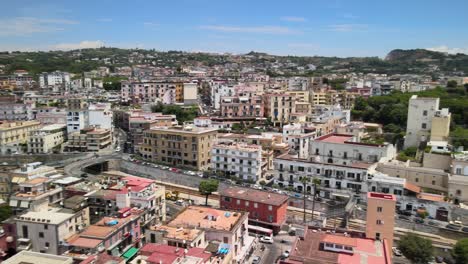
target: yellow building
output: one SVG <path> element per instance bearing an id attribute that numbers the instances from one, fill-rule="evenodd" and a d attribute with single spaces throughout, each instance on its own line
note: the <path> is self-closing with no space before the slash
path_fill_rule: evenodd
<path id="1" fill-rule="evenodd" d="M 450 131 L 451 115 L 447 108 L 435 112 L 434 116 L 432 119 L 431 132 L 430 137 L 431 141 L 447 141 L 449 136 Z"/>
<path id="2" fill-rule="evenodd" d="M 271 93 L 269 94 L 265 94 L 264 97 L 265 101 L 264 106 L 264 115 L 269 118 L 270 118 L 274 125 L 281 125 L 289 123 L 291 120 L 291 114 L 294 114 L 296 111 L 296 100 L 295 95 L 293 95 L 282 93 Z"/>
<path id="3" fill-rule="evenodd" d="M 26 144 L 28 140 L 31 131 L 36 130 L 40 127 L 40 122 L 36 121 L 23 121 L 21 122 L 7 122 L 0 124 L 0 154 L 7 154 L 16 153 L 21 151 L 21 145 Z"/>
<path id="4" fill-rule="evenodd" d="M 173 166 L 189 167 L 194 169 L 201 170 L 209 167 L 211 158 L 211 149 L 217 137 L 217 129 L 186 126 L 187 127 L 178 126 L 173 127 L 156 127 L 145 131 L 143 135 L 143 143 L 139 145 L 139 150 L 142 157 L 157 163 L 167 164 Z"/>

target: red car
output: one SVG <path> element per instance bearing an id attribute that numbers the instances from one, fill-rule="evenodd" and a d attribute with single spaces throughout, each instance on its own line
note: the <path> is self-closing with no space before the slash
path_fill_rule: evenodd
<path id="1" fill-rule="evenodd" d="M 178 173 L 182 170 L 175 168 L 171 168 L 170 171 Z"/>

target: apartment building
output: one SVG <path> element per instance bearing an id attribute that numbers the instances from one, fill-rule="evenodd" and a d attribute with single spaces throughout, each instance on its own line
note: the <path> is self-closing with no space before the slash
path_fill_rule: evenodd
<path id="1" fill-rule="evenodd" d="M 217 209 L 199 206 L 189 206 L 184 209 L 167 224 L 169 226 L 181 228 L 195 228 L 204 230 L 206 239 L 208 241 L 220 241 L 220 249 L 224 244 L 224 249 L 222 254 L 226 254 L 226 263 L 230 260 L 237 263 L 244 263 L 248 251 L 252 246 L 254 238 L 248 236 L 248 213 Z"/>
<path id="2" fill-rule="evenodd" d="M 8 122 L 0 123 L 0 154 L 8 154 L 17 153 L 22 151 L 22 145 L 27 143 L 31 132 L 40 128 L 40 122 L 34 121 L 22 121 L 20 122 Z"/>
<path id="3" fill-rule="evenodd" d="M 310 149 L 309 149 L 311 141 L 316 137 L 316 129 L 313 127 L 308 127 L 302 124 L 296 123 L 285 125 L 283 127 L 283 142 L 289 143 L 290 150 L 294 150 L 298 155 L 299 158 L 305 159 L 309 158 L 310 154 Z"/>
<path id="4" fill-rule="evenodd" d="M 98 103 L 94 104 L 90 104 L 87 111 L 88 115 L 88 125 L 90 126 L 94 126 L 113 131 L 113 114 L 110 103 Z"/>
<path id="5" fill-rule="evenodd" d="M 296 113 L 296 99 L 294 95 L 285 94 L 277 93 L 270 93 L 264 95 L 264 111 L 265 117 L 270 118 L 274 125 L 282 125 L 290 122 L 291 118 L 291 114 Z"/>
<path id="6" fill-rule="evenodd" d="M 275 183 L 283 187 L 290 186 L 299 192 L 303 192 L 303 184 L 300 180 L 304 177 L 308 177 L 312 181 L 313 177 L 320 180 L 320 191 L 319 196 L 329 198 L 336 193 L 344 193 L 348 194 L 353 193 L 367 192 L 368 188 L 367 182 L 368 178 L 368 169 L 372 167 L 372 163 L 358 162 L 353 161 L 349 162 L 345 165 L 337 163 L 336 164 L 323 162 L 318 159 L 299 159 L 288 154 L 284 154 L 275 158 L 273 162 L 275 170 L 274 177 Z M 306 186 L 306 192 L 312 192 L 312 184 Z"/>
<path id="7" fill-rule="evenodd" d="M 224 142 L 219 142 L 221 143 L 214 144 L 211 151 L 211 162 L 212 170 L 227 176 L 234 176 L 244 180 L 257 181 L 262 178 L 262 147 L 257 145 L 249 145 L 240 143 Z"/>
<path id="8" fill-rule="evenodd" d="M 181 166 L 199 170 L 205 169 L 210 166 L 211 156 L 211 149 L 217 138 L 217 129 L 187 126 L 176 126 L 172 127 L 155 127 L 143 132 L 143 142 L 139 147 L 139 152 L 143 158 L 154 162 L 176 166 Z"/>
<path id="9" fill-rule="evenodd" d="M 315 158 L 319 158 L 324 162 L 332 164 L 341 164 L 345 165 L 353 161 L 360 162 L 370 162 L 370 163 L 388 160 L 391 160 L 396 157 L 396 151 L 393 145 L 388 143 L 380 144 L 365 143 L 357 142 L 356 138 L 352 135 L 344 134 L 337 134 L 334 133 L 322 136 L 315 139 L 310 142 L 311 155 Z"/>
<path id="10" fill-rule="evenodd" d="M 68 140 L 64 147 L 65 151 L 71 152 L 75 151 L 84 152 L 97 152 L 101 150 L 106 148 L 112 144 L 112 134 L 109 129 L 105 129 L 92 127 L 87 128 L 83 129 L 79 132 L 75 132 L 68 135 Z"/>
<path id="11" fill-rule="evenodd" d="M 468 153 L 464 152 L 465 153 L 454 154 L 451 163 L 451 175 L 449 175 L 448 184 L 448 193 L 449 197 L 455 200 L 455 202 L 464 202 L 468 201 Z"/>
<path id="12" fill-rule="evenodd" d="M 233 84 L 228 84 L 226 80 L 223 80 L 219 81 L 212 81 L 210 84 L 211 90 L 210 94 L 211 100 L 211 105 L 216 109 L 220 109 L 221 105 L 221 98 L 224 97 L 231 97 L 235 95 L 236 94 L 235 89 L 235 85 Z"/>
<path id="13" fill-rule="evenodd" d="M 201 247 L 205 248 L 207 246 L 207 242 L 205 239 L 205 234 L 204 230 L 193 228 L 180 228 L 172 226 L 164 225 L 158 225 L 152 226 L 145 230 L 145 237 L 147 242 L 151 243 L 155 243 L 164 244 L 181 248 L 186 248 L 188 249 L 196 247 Z"/>
<path id="14" fill-rule="evenodd" d="M 63 86 L 63 88 L 69 88 L 70 82 L 70 74 L 66 72 L 55 71 L 50 73 L 45 72 L 39 75 L 39 84 L 41 88 Z"/>
<path id="15" fill-rule="evenodd" d="M 266 133 L 264 131 L 261 135 L 251 134 L 224 133 L 219 134 L 218 137 L 220 141 L 230 141 L 238 143 L 242 143 L 252 145 L 258 145 L 262 147 L 262 150 L 266 151 L 270 150 L 273 151 L 273 156 L 275 157 L 282 154 L 289 152 L 289 145 L 283 141 L 282 135 L 279 133 L 270 132 Z"/>
<path id="16" fill-rule="evenodd" d="M 48 107 L 44 108 L 35 108 L 33 112 L 34 117 L 32 118 L 44 125 L 55 124 L 67 124 L 67 117 L 68 113 L 69 112 L 64 109 L 57 108 L 53 107 Z"/>
<path id="17" fill-rule="evenodd" d="M 285 223 L 288 204 L 288 196 L 280 194 L 238 187 L 230 187 L 220 191 L 220 208 L 224 209 L 249 212 L 249 227 L 254 233 L 256 230 L 256 226 L 271 229 L 275 234 L 279 232 L 281 227 Z"/>
<path id="18" fill-rule="evenodd" d="M 75 212 L 67 209 L 55 208 L 46 208 L 45 210 L 37 211 L 30 211 L 15 218 L 17 231 L 18 240 L 20 243 L 18 250 L 30 250 L 36 252 L 60 255 L 66 251 L 66 239 L 83 230 L 85 226 L 89 225 L 89 212 L 86 210 L 82 210 Z"/>
<path id="19" fill-rule="evenodd" d="M 261 96 L 239 96 L 237 97 L 221 97 L 221 106 L 220 104 L 221 112 L 221 116 L 229 118 L 230 117 L 264 117 L 263 106 L 263 102 Z"/>
<path id="20" fill-rule="evenodd" d="M 3 100 L 0 104 L 0 120 L 18 121 L 25 120 L 32 120 L 33 118 L 32 113 L 33 109 L 35 106 L 35 104 L 30 104 L 16 103 L 15 101 L 11 101 L 3 102 Z"/>
<path id="21" fill-rule="evenodd" d="M 70 133 L 78 132 L 88 126 L 89 122 L 89 117 L 87 112 L 88 104 L 83 98 L 70 98 L 66 100 L 67 106 L 67 131 L 70 135 Z"/>
<path id="22" fill-rule="evenodd" d="M 121 89 L 121 98 L 122 102 L 141 103 L 153 103 L 160 102 L 164 104 L 171 104 L 176 102 L 176 93 L 177 87 L 181 83 L 173 82 L 122 82 Z"/>
<path id="23" fill-rule="evenodd" d="M 135 247 L 140 247 L 141 232 L 140 219 L 142 210 L 134 208 L 129 210 L 128 214 L 117 216 L 119 217 L 103 217 L 100 221 L 85 228 L 80 232 L 69 237 L 65 241 L 68 246 L 68 250 L 61 255 L 72 257 L 76 261 L 82 261 L 89 258 L 90 255 L 94 255 L 104 251 L 109 255 L 114 256 L 121 256 L 130 251 L 137 251 Z"/>
<path id="24" fill-rule="evenodd" d="M 31 131 L 30 134 L 29 139 L 27 144 L 28 148 L 27 153 L 51 153 L 54 149 L 61 150 L 60 147 L 63 142 L 67 140 L 67 129 L 65 124 L 52 124 L 43 127 L 37 130 Z"/>
<path id="25" fill-rule="evenodd" d="M 393 245 L 394 235 L 395 218 L 395 214 L 396 204 L 397 200 L 395 196 L 391 194 L 386 194 L 380 193 L 371 192 L 367 193 L 366 236 L 368 238 L 378 240 L 386 240 L 388 247 L 387 249 L 391 249 Z"/>
<path id="26" fill-rule="evenodd" d="M 451 120 L 451 115 L 448 109 L 449 108 L 439 109 L 439 98 L 430 98 L 418 97 L 417 95 L 413 95 L 409 100 L 408 111 L 408 119 L 404 146 L 406 148 L 414 146 L 418 147 L 421 142 L 428 142 L 429 140 L 440 141 L 445 141 L 448 139 L 450 122 Z"/>
<path id="27" fill-rule="evenodd" d="M 32 211 L 38 211 L 50 204 L 59 204 L 63 200 L 62 187 L 56 187 L 50 183 L 52 183 L 53 179 L 45 177 L 39 177 L 31 179 L 18 183 L 18 191 L 10 196 L 9 204 L 12 209 L 14 214 L 19 214 L 29 210 Z"/>

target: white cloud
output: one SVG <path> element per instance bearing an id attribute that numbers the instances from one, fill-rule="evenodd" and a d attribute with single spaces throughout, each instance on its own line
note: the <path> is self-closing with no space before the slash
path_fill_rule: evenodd
<path id="1" fill-rule="evenodd" d="M 342 32 L 363 32 L 368 30 L 368 25 L 364 24 L 336 24 L 334 25 L 329 25 L 328 28 L 329 31 Z"/>
<path id="2" fill-rule="evenodd" d="M 284 21 L 293 22 L 306 22 L 307 20 L 307 19 L 303 17 L 289 16 L 283 16 L 285 17 L 281 17 L 280 20 Z"/>
<path id="3" fill-rule="evenodd" d="M 51 46 L 51 49 L 56 50 L 65 50 L 84 49 L 91 48 L 91 49 L 103 47 L 105 44 L 105 43 L 99 40 L 93 41 L 89 41 L 85 40 L 78 43 L 61 43 Z"/>
<path id="4" fill-rule="evenodd" d="M 244 33 L 251 33 L 274 34 L 294 34 L 301 33 L 301 31 L 293 30 L 287 27 L 277 26 L 256 26 L 248 27 L 234 26 L 212 25 L 209 25 L 205 26 L 201 26 L 198 28 L 208 30 L 225 32 Z"/>
<path id="5" fill-rule="evenodd" d="M 110 18 L 101 18 L 96 20 L 99 22 L 111 22 L 114 20 Z"/>
<path id="6" fill-rule="evenodd" d="M 459 53 L 468 54 L 468 47 L 466 48 L 451 48 L 445 45 L 442 45 L 440 46 L 428 48 L 426 49 L 429 50 L 434 51 L 447 53 L 450 54 L 455 54 Z"/>
<path id="7" fill-rule="evenodd" d="M 29 17 L 17 17 L 15 18 L 6 18 L 0 19 L 0 36 L 22 36 L 29 35 L 37 33 L 52 32 L 64 30 L 63 25 L 69 25 L 78 24 L 78 22 L 76 21 L 64 19 L 48 19 Z"/>

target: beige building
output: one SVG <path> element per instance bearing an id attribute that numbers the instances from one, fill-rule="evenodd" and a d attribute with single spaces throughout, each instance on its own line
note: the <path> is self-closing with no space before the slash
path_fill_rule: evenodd
<path id="1" fill-rule="evenodd" d="M 295 95 L 284 94 L 276 93 L 271 93 L 269 94 L 265 94 L 264 97 L 265 102 L 264 105 L 264 113 L 265 117 L 270 118 L 274 125 L 280 125 L 285 124 L 290 122 L 291 118 L 291 114 L 296 113 L 296 99 Z"/>
<path id="2" fill-rule="evenodd" d="M 68 143 L 65 146 L 65 150 L 68 151 L 93 152 L 97 152 L 110 146 L 112 142 L 112 135 L 110 129 L 95 128 L 91 127 L 89 128 L 83 129 L 79 132 L 75 132 L 69 135 Z"/>
<path id="3" fill-rule="evenodd" d="M 174 127 L 156 127 L 144 132 L 142 145 L 140 144 L 139 150 L 142 157 L 157 163 L 167 164 L 173 166 L 179 166 L 188 167 L 200 170 L 210 167 L 211 149 L 217 138 L 217 129 L 209 128 L 186 126 L 176 126 Z"/>
<path id="4" fill-rule="evenodd" d="M 10 154 L 15 153 L 21 151 L 21 145 L 27 143 L 29 138 L 30 132 L 39 129 L 41 123 L 37 121 L 23 121 L 21 122 L 10 122 L 0 123 L 0 154 Z"/>
<path id="5" fill-rule="evenodd" d="M 436 112 L 432 119 L 432 122 L 430 138 L 431 141 L 447 141 L 450 132 L 451 114 L 452 113 L 449 113 L 447 108 L 446 108 Z"/>
<path id="6" fill-rule="evenodd" d="M 449 173 L 441 169 L 422 167 L 421 164 L 414 164 L 409 161 L 405 162 L 394 160 L 391 161 L 378 163 L 376 170 L 383 173 L 393 177 L 404 178 L 410 183 L 414 184 L 423 188 L 427 188 L 438 191 L 447 192 L 448 184 L 448 179 Z"/>
<path id="7" fill-rule="evenodd" d="M 51 125 L 45 126 L 37 130 L 31 131 L 28 142 L 28 153 L 48 153 L 52 152 L 54 148 L 59 147 L 65 140 L 67 133 L 66 124 L 53 124 Z"/>
<path id="8" fill-rule="evenodd" d="M 449 177 L 448 184 L 448 193 L 449 197 L 459 202 L 468 202 L 468 153 L 463 153 L 461 154 L 455 154 L 452 160 L 451 169 L 452 167 L 452 173 Z"/>
<path id="9" fill-rule="evenodd" d="M 369 192 L 367 195 L 367 206 L 366 229 L 366 238 L 376 239 L 377 240 L 386 239 L 388 244 L 388 250 L 391 250 L 393 243 L 394 235 L 393 235 L 395 223 L 395 218 L 396 198 L 393 194 L 388 194 Z"/>
<path id="10" fill-rule="evenodd" d="M 73 258 L 64 256 L 58 256 L 54 254 L 48 254 L 29 251 L 21 251 L 10 258 L 2 262 L 4 264 L 23 264 L 27 263 L 42 264 L 73 264 Z"/>

